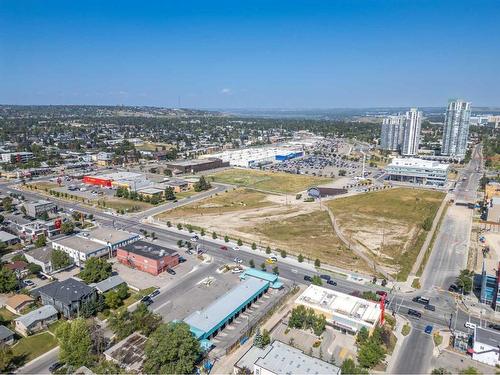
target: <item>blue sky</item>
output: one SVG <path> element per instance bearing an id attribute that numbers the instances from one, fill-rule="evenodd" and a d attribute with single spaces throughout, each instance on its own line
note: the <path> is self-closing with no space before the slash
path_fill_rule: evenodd
<path id="1" fill-rule="evenodd" d="M 197 108 L 322 108 L 388 106 L 442 106 L 451 97 L 463 97 L 478 105 L 500 105 L 500 32 L 499 27 L 500 1 L 379 0 L 229 1 L 126 1 L 50 1 L 0 0 L 0 104 L 108 104 L 178 106 Z"/>

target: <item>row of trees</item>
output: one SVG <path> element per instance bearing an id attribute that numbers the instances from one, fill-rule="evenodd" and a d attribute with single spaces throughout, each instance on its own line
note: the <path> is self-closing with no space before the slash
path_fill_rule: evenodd
<path id="1" fill-rule="evenodd" d="M 303 305 L 299 305 L 292 310 L 288 323 L 288 327 L 293 328 L 302 329 L 306 330 L 311 329 L 315 335 L 320 336 L 325 329 L 326 325 L 326 317 L 322 314 L 317 315 L 312 308 L 307 308 Z"/>
<path id="2" fill-rule="evenodd" d="M 146 336 L 149 336 L 160 324 L 162 320 L 161 316 L 150 311 L 145 304 L 140 303 L 132 313 L 126 309 L 122 309 L 110 317 L 108 321 L 110 327 L 115 334 L 118 340 L 122 339 L 137 331 Z"/>

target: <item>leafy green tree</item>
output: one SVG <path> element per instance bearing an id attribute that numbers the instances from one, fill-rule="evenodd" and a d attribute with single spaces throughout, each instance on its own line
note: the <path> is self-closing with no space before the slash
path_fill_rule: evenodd
<path id="1" fill-rule="evenodd" d="M 260 266 L 262 271 L 266 271 L 266 264 L 264 261 Z"/>
<path id="2" fill-rule="evenodd" d="M 168 185 L 165 189 L 164 195 L 166 200 L 175 200 L 176 198 L 173 188 L 169 186 Z"/>
<path id="3" fill-rule="evenodd" d="M 0 214 L 0 224 L 4 222 L 5 218 L 4 216 Z"/>
<path id="4" fill-rule="evenodd" d="M 471 366 L 468 367 L 464 369 L 459 372 L 460 375 L 477 375 L 481 373 L 475 368 Z"/>
<path id="5" fill-rule="evenodd" d="M 117 363 L 110 361 L 102 359 L 94 366 L 90 369 L 96 374 L 110 375 L 119 374 L 125 374 L 126 372 L 124 369 L 120 367 Z"/>
<path id="6" fill-rule="evenodd" d="M 365 343 L 369 336 L 369 333 L 366 327 L 362 327 L 358 332 L 358 333 L 356 337 L 356 341 L 357 345 L 361 345 L 364 343 Z"/>
<path id="7" fill-rule="evenodd" d="M 59 352 L 59 358 L 61 362 L 66 364 L 69 368 L 74 370 L 82 366 L 86 366 L 93 361 L 92 350 L 92 343 L 88 327 L 86 321 L 82 318 L 78 318 L 72 321 L 65 321 L 60 325 L 56 331 L 56 335 L 59 340 L 60 351 Z"/>
<path id="8" fill-rule="evenodd" d="M 112 268 L 111 264 L 106 261 L 106 259 L 93 257 L 86 261 L 84 269 L 80 272 L 79 277 L 87 283 L 96 283 L 101 281 L 111 276 L 112 274 Z"/>
<path id="9" fill-rule="evenodd" d="M 184 247 L 183 246 L 183 240 L 178 240 L 177 242 L 177 246 L 180 248 Z"/>
<path id="10" fill-rule="evenodd" d="M 126 299 L 129 295 L 129 291 L 126 283 L 122 283 L 115 289 L 120 299 L 122 300 Z"/>
<path id="11" fill-rule="evenodd" d="M 267 329 L 263 329 L 262 334 L 262 343 L 263 347 L 267 346 L 271 341 L 271 337 L 269 331 Z"/>
<path id="12" fill-rule="evenodd" d="M 119 307 L 122 303 L 122 300 L 118 294 L 116 290 L 112 290 L 106 293 L 105 294 L 105 304 L 111 309 L 115 309 Z"/>
<path id="13" fill-rule="evenodd" d="M 255 268 L 255 263 L 253 259 L 250 259 L 249 264 L 251 268 Z"/>
<path id="14" fill-rule="evenodd" d="M 315 285 L 322 286 L 323 284 L 322 280 L 319 275 L 314 275 L 312 278 L 312 284 Z"/>
<path id="15" fill-rule="evenodd" d="M 64 234 L 70 234 L 74 232 L 75 226 L 73 222 L 71 221 L 67 221 L 61 224 L 61 232 Z"/>
<path id="16" fill-rule="evenodd" d="M 217 239 L 217 233 L 214 231 L 212 234 L 212 239 Z"/>
<path id="17" fill-rule="evenodd" d="M 340 171 L 339 169 L 338 175 L 341 176 L 345 176 L 347 172 L 346 171 L 346 170 L 341 169 Z"/>
<path id="18" fill-rule="evenodd" d="M 323 314 L 319 314 L 321 315 L 316 316 L 313 322 L 312 327 L 313 331 L 315 335 L 320 336 L 324 331 L 326 327 L 326 318 Z"/>
<path id="19" fill-rule="evenodd" d="M 430 231 L 432 227 L 433 221 L 432 217 L 427 217 L 422 224 L 422 228 L 426 231 Z"/>
<path id="20" fill-rule="evenodd" d="M 279 275 L 279 271 L 278 266 L 274 266 L 272 270 L 273 274 L 278 275 Z"/>
<path id="21" fill-rule="evenodd" d="M 29 263 L 28 265 L 28 269 L 31 274 L 36 274 L 40 272 L 42 272 L 42 267 L 40 265 L 33 263 Z"/>
<path id="22" fill-rule="evenodd" d="M 270 254 L 271 253 L 271 249 L 270 246 L 267 246 L 266 249 L 266 254 Z"/>
<path id="23" fill-rule="evenodd" d="M 51 263 L 54 270 L 57 270 L 68 266 L 72 264 L 73 262 L 70 256 L 65 252 L 61 250 L 53 249 L 51 255 Z"/>
<path id="24" fill-rule="evenodd" d="M 257 248 L 257 246 L 255 242 L 253 242 L 251 246 L 252 250 L 256 250 Z"/>
<path id="25" fill-rule="evenodd" d="M 314 266 L 318 268 L 321 266 L 321 263 L 319 259 L 315 259 Z"/>
<path id="26" fill-rule="evenodd" d="M 9 212 L 12 211 L 12 202 L 13 202 L 12 198 L 7 196 L 8 197 L 3 198 L 2 203 L 2 205 L 5 211 Z"/>
<path id="27" fill-rule="evenodd" d="M 239 238 L 237 242 L 238 246 L 242 246 L 243 244 L 242 240 L 240 239 Z"/>
<path id="28" fill-rule="evenodd" d="M 299 254 L 297 259 L 299 263 L 302 263 L 304 260 L 304 256 L 301 254 Z"/>
<path id="29" fill-rule="evenodd" d="M 355 362 L 350 358 L 349 358 L 345 360 L 344 361 L 341 366 L 341 372 L 342 374 L 351 375 L 355 375 L 368 374 L 368 372 L 366 369 L 356 366 Z"/>
<path id="30" fill-rule="evenodd" d="M 149 338 L 146 344 L 145 350 L 144 373 L 151 373 L 182 374 L 189 374 L 194 373 L 196 363 L 201 352 L 199 341 L 194 336 L 190 331 L 189 325 L 182 322 L 177 323 L 172 322 L 165 324 L 161 324 Z"/>
<path id="31" fill-rule="evenodd" d="M 211 188 L 211 184 L 207 181 L 206 180 L 204 176 L 202 175 L 199 180 L 199 181 L 194 184 L 194 189 L 196 192 L 200 192 L 205 190 L 209 190 Z"/>
<path id="32" fill-rule="evenodd" d="M 18 253 L 12 257 L 11 260 L 14 261 L 19 261 L 28 262 L 24 254 L 25 253 Z"/>
<path id="33" fill-rule="evenodd" d="M 42 247 L 46 245 L 46 238 L 44 234 L 39 234 L 41 235 L 38 235 L 34 243 L 37 248 Z"/>
<path id="34" fill-rule="evenodd" d="M 182 226 L 179 222 L 177 225 L 177 229 L 180 230 L 182 230 Z"/>
<path id="35" fill-rule="evenodd" d="M 442 368 L 434 368 L 431 372 L 432 375 L 443 375 L 452 374 L 447 369 L 440 367 Z"/>
<path id="36" fill-rule="evenodd" d="M 224 240 L 227 244 L 229 242 L 229 238 L 226 234 L 224 237 Z"/>
<path id="37" fill-rule="evenodd" d="M 168 228 L 169 226 L 169 229 L 172 225 L 173 224 L 169 221 L 166 222 Z"/>
<path id="38" fill-rule="evenodd" d="M 3 373 L 7 373 L 10 368 L 11 368 L 14 357 L 13 353 L 9 345 L 4 344 L 0 344 L 0 371 Z"/>
<path id="39" fill-rule="evenodd" d="M 263 348 L 264 347 L 263 342 L 263 338 L 261 333 L 260 328 L 258 328 L 256 333 L 254 339 L 253 345 L 259 348 Z"/>
<path id="40" fill-rule="evenodd" d="M 474 273 L 475 272 L 465 269 L 461 271 L 460 272 L 460 273 L 456 280 L 456 285 L 463 290 L 466 294 L 470 292 L 471 291 L 473 286 L 473 280 L 472 280 Z"/>
<path id="41" fill-rule="evenodd" d="M 288 253 L 284 250 L 282 250 L 281 249 L 280 254 L 282 258 L 286 258 L 287 254 Z"/>
<path id="42" fill-rule="evenodd" d="M 14 272 L 6 268 L 2 267 L 0 270 L 0 293 L 7 293 L 15 290 L 18 284 L 18 281 Z"/>

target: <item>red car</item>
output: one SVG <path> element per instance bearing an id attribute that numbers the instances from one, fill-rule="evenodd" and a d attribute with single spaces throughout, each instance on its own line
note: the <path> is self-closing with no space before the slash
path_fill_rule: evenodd
<path id="1" fill-rule="evenodd" d="M 386 297 L 385 298 L 387 297 L 387 292 L 383 291 L 377 291 L 376 294 L 382 297 Z"/>
<path id="2" fill-rule="evenodd" d="M 229 249 L 225 246 L 221 246 L 220 249 L 223 250 L 227 250 Z"/>

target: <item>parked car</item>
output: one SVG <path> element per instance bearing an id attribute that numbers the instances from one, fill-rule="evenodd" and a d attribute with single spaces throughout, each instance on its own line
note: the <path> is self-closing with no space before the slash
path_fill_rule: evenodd
<path id="1" fill-rule="evenodd" d="M 418 311 L 413 309 L 408 309 L 408 315 L 414 316 L 418 318 L 419 318 L 423 315 Z"/>
<path id="2" fill-rule="evenodd" d="M 435 311 L 436 309 L 434 305 L 428 304 L 424 306 L 424 309 L 431 311 Z"/>
<path id="3" fill-rule="evenodd" d="M 48 279 L 46 278 L 48 277 L 40 273 L 37 273 L 36 275 L 39 279 L 44 280 Z"/>
<path id="4" fill-rule="evenodd" d="M 151 305 L 153 302 L 153 301 L 150 296 L 146 296 L 144 297 L 139 301 L 145 304 L 147 306 Z"/>
<path id="5" fill-rule="evenodd" d="M 425 328 L 425 330 L 424 330 L 426 334 L 431 334 L 433 329 L 433 326 L 429 325 L 428 324 Z"/>
<path id="6" fill-rule="evenodd" d="M 63 364 L 59 362 L 57 362 L 53 363 L 53 364 L 49 366 L 49 371 L 50 373 L 54 373 L 56 370 L 60 369 L 63 365 Z"/>
<path id="7" fill-rule="evenodd" d="M 376 294 L 382 297 L 387 297 L 387 295 L 388 295 L 386 291 L 376 291 Z"/>
<path id="8" fill-rule="evenodd" d="M 326 274 L 322 274 L 321 273 L 320 278 L 327 281 L 331 280 L 331 276 Z"/>
<path id="9" fill-rule="evenodd" d="M 160 290 L 158 289 L 155 290 L 148 295 L 147 297 L 152 298 L 160 294 Z"/>
<path id="10" fill-rule="evenodd" d="M 242 259 L 241 259 L 237 257 L 235 259 L 234 257 L 234 262 L 240 264 L 243 262 Z"/>
<path id="11" fill-rule="evenodd" d="M 234 246 L 232 249 L 232 250 L 239 251 L 240 249 L 240 247 L 238 246 Z"/>
<path id="12" fill-rule="evenodd" d="M 451 284 L 448 289 L 448 291 L 453 292 L 459 292 L 460 290 L 460 289 L 457 285 L 453 284 Z"/>
<path id="13" fill-rule="evenodd" d="M 199 237 L 196 235 L 195 235 L 191 237 L 191 241 L 195 242 L 198 241 Z"/>
<path id="14" fill-rule="evenodd" d="M 176 275 L 176 273 L 173 269 L 169 268 L 166 269 L 166 270 L 169 274 L 174 275 Z"/>
<path id="15" fill-rule="evenodd" d="M 36 284 L 32 281 L 28 279 L 24 280 L 23 281 L 24 285 L 29 286 L 31 287 L 35 285 Z"/>
<path id="16" fill-rule="evenodd" d="M 475 329 L 476 328 L 476 324 L 469 322 L 465 322 L 464 326 L 467 328 L 471 329 Z"/>
<path id="17" fill-rule="evenodd" d="M 500 332 L 500 324 L 497 324 L 491 323 L 487 326 L 490 328 L 495 330 L 499 330 Z"/>
<path id="18" fill-rule="evenodd" d="M 334 286 L 337 286 L 337 284 L 334 280 L 330 279 L 328 281 L 327 279 L 327 284 Z"/>
<path id="19" fill-rule="evenodd" d="M 229 249 L 225 246 L 220 246 L 220 249 L 223 250 L 227 250 Z"/>
<path id="20" fill-rule="evenodd" d="M 179 260 L 179 263 L 183 263 L 187 261 L 184 257 L 180 256 L 178 260 Z"/>
<path id="21" fill-rule="evenodd" d="M 312 277 L 305 275 L 304 278 L 305 281 L 312 282 Z"/>
<path id="22" fill-rule="evenodd" d="M 234 274 L 242 273 L 243 272 L 243 268 L 239 267 L 234 267 L 231 272 Z"/>

